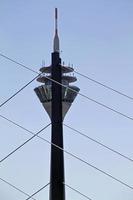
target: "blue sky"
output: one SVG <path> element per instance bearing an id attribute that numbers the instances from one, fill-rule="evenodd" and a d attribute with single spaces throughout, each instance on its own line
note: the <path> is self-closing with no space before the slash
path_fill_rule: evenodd
<path id="1" fill-rule="evenodd" d="M 66 64 L 70 63 L 74 65 L 75 70 L 125 93 L 130 96 L 133 96 L 133 59 L 132 55 L 133 49 L 133 1 L 129 0 L 85 0 L 81 1 L 59 0 L 38 0 L 20 1 L 0 0 L 0 52 L 38 71 L 42 64 L 42 60 L 45 60 L 46 65 L 50 65 L 54 30 L 54 8 L 58 6 L 59 12 L 59 30 L 61 49 L 61 58 Z M 133 151 L 132 147 L 133 135 L 133 121 L 129 120 L 95 104 L 78 95 L 66 117 L 64 122 L 126 155 L 133 158 Z M 10 182 L 30 194 L 31 194 L 49 181 L 49 164 L 50 146 L 36 138 L 1 164 L 0 169 L 0 177 Z M 78 161 L 65 154 L 66 178 L 66 183 L 79 190 L 94 200 L 131 200 L 133 195 L 133 191 L 120 184 Z M 118 156 L 82 137 L 65 127 L 64 128 L 64 137 L 65 149 L 118 178 L 132 186 L 133 186 L 133 163 L 126 160 Z M 39 130 L 50 122 L 48 116 L 41 105 L 33 90 L 39 84 L 35 81 L 21 93 L 1 108 L 0 114 L 1 114 L 35 132 Z M 85 79 L 80 76 L 76 75 L 78 80 L 75 85 L 79 86 L 82 93 L 92 98 L 132 117 L 133 113 L 132 109 L 133 101 L 105 89 Z M 1 75 L 0 86 L 1 93 L 0 98 L 1 103 L 34 77 L 34 73 L 30 72 L 11 62 L 0 57 L 0 71 Z M 0 150 L 0 158 L 2 158 L 12 150 L 30 137 L 26 132 L 12 125 L 8 122 L 0 118 L 1 131 Z M 0 181 L 0 198 L 4 200 L 26 200 L 25 195 L 21 194 Z M 82 200 L 84 198 L 69 189 L 66 189 L 66 199 L 73 200 Z M 48 199 L 49 187 L 34 197 L 39 200 Z M 39 135 L 50 140 L 50 127 Z"/>

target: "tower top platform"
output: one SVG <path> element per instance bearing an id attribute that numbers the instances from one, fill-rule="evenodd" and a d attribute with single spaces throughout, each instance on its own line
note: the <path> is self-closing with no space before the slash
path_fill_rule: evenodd
<path id="1" fill-rule="evenodd" d="M 65 75 L 67 76 L 63 75 L 62 76 L 62 82 L 72 83 L 78 80 L 77 79 L 75 76 L 69 76 Z M 52 75 L 48 75 L 46 76 L 40 75 L 39 79 L 38 77 L 37 80 L 38 82 L 45 83 L 49 82 L 52 77 L 50 76 Z"/>
<path id="2" fill-rule="evenodd" d="M 62 73 L 70 73 L 74 71 L 74 69 L 72 67 L 61 65 Z M 51 73 L 52 69 L 52 65 L 48 66 L 40 68 L 40 71 L 43 73 Z"/>

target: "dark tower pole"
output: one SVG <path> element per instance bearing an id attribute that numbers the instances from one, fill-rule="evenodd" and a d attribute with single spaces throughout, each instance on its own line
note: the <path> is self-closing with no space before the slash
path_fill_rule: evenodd
<path id="1" fill-rule="evenodd" d="M 51 163 L 50 182 L 50 200 L 65 200 L 65 195 L 64 176 L 64 152 L 61 150 L 52 145 L 51 146 Z M 52 131 L 51 142 L 62 148 L 63 148 L 63 134 L 62 115 L 62 86 L 54 82 L 52 82 L 52 116 L 51 114 Z M 57 39 L 58 41 L 58 35 L 56 35 L 55 36 L 55 43 L 56 43 L 54 47 L 56 51 L 52 53 L 52 79 L 60 83 L 62 83 L 62 79 L 61 60 L 59 54 L 59 49 L 56 49 L 56 47 L 59 48 L 59 44 L 56 40 Z M 57 9 L 56 11 L 56 18 L 57 16 Z M 57 34 L 57 29 L 55 33 L 56 34 Z"/>
<path id="2" fill-rule="evenodd" d="M 51 146 L 51 165 L 50 184 L 50 200 L 65 200 L 65 196 L 64 179 L 64 155 L 63 151 L 59 149 L 52 145 Z M 54 82 L 52 82 L 52 116 L 51 120 L 52 124 L 52 133 L 51 142 L 57 145 L 62 148 L 63 148 L 63 135 L 62 116 L 62 86 L 57 84 Z M 52 79 L 53 79 L 58 82 L 61 83 L 61 61 L 59 57 L 59 53 L 55 52 L 53 53 L 52 54 Z"/>

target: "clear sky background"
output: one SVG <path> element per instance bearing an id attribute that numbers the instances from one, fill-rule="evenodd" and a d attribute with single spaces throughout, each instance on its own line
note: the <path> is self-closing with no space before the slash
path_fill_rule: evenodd
<path id="1" fill-rule="evenodd" d="M 131 0 L 68 0 L 25 0 L 21 1 L 15 0 L 0 0 L 0 52 L 38 71 L 42 64 L 42 60 L 45 60 L 46 65 L 50 65 L 54 30 L 54 8 L 58 6 L 59 12 L 59 31 L 61 47 L 61 58 L 66 64 L 70 63 L 74 65 L 74 69 L 133 97 L 133 1 Z M 78 95 L 66 117 L 64 123 L 73 127 L 126 155 L 133 158 L 133 121 L 118 115 Z M 28 193 L 32 194 L 41 187 L 49 182 L 50 146 L 37 138 L 34 138 L 31 142 L 2 163 L 0 165 L 0 178 L 3 178 Z M 66 183 L 88 196 L 94 200 L 133 200 L 133 191 L 108 177 L 65 154 L 65 161 Z M 119 156 L 76 134 L 64 126 L 64 137 L 65 149 L 77 155 L 83 159 L 128 184 L 133 186 L 133 163 Z M 40 84 L 35 81 L 7 104 L 0 108 L 0 113 L 30 130 L 36 132 L 49 123 L 50 121 L 47 114 L 43 109 L 33 90 L 33 89 Z M 112 92 L 91 82 L 86 79 L 76 75 L 78 80 L 75 85 L 79 86 L 82 93 L 92 98 L 132 117 L 133 117 L 133 101 Z M 1 57 L 0 58 L 0 104 L 21 87 L 33 78 L 35 74 Z M 0 118 L 1 139 L 0 140 L 0 159 L 1 159 L 31 136 L 28 133 Z M 5 200 L 25 200 L 26 196 L 0 181 L 0 199 Z M 67 188 L 66 189 L 66 200 L 82 200 L 85 198 Z M 49 193 L 48 187 L 34 197 L 39 200 L 47 200 Z M 50 127 L 39 135 L 50 140 Z"/>

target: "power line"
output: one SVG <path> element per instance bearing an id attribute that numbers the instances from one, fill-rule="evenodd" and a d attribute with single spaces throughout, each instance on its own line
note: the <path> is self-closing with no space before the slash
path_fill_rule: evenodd
<path id="1" fill-rule="evenodd" d="M 31 137 L 19 146 L 17 148 L 10 152 L 10 153 L 0 160 L 0 164 L 1 163 L 8 158 L 17 151 L 30 141 L 34 138 L 40 133 L 48 127 L 51 123 L 49 124 L 43 128 Z"/>
<path id="2" fill-rule="evenodd" d="M 53 143 L 52 143 L 49 141 L 43 138 L 43 142 L 44 141 L 49 144 L 52 145 L 57 148 L 63 151 L 67 154 L 83 163 L 92 168 L 98 171 L 114 180 L 127 187 L 128 187 L 128 188 L 133 190 L 133 187 L 126 183 L 122 181 L 108 173 L 102 170 L 90 163 L 77 156 L 72 153 L 68 151 Z M 24 130 L 28 130 L 27 129 L 23 127 L 23 128 L 22 127 L 22 126 L 18 124 L 19 125 L 17 126 L 21 128 Z M 30 131 L 26 131 L 28 132 L 32 133 Z M 17 123 L 14 122 L 14 124 L 17 124 Z M 9 119 L 8 121 L 10 121 Z"/>
<path id="3" fill-rule="evenodd" d="M 0 180 L 8 185 L 14 189 L 27 196 L 28 197 L 30 197 L 30 195 L 19 188 L 14 185 L 10 183 L 4 179 L 0 177 Z M 37 199 L 33 198 L 31 199 L 35 200 Z"/>
<path id="4" fill-rule="evenodd" d="M 16 92 L 6 100 L 2 103 L 0 104 L 0 108 L 1 107 L 7 103 L 9 101 L 23 90 L 35 80 L 39 75 L 38 75 L 35 77 L 30 81 L 22 87 Z"/>
<path id="5" fill-rule="evenodd" d="M 49 77 L 45 76 L 45 78 L 53 82 L 55 82 L 55 83 L 60 85 L 72 91 L 85 98 L 94 103 L 96 103 L 96 104 L 101 106 L 115 113 L 128 119 L 133 121 L 133 117 L 131 117 L 119 111 L 117 111 L 117 110 L 110 107 L 100 102 L 89 97 L 88 96 L 76 91 L 76 90 L 73 89 L 67 86 L 56 81 Z M 1 56 L 19 65 L 28 70 L 38 74 L 39 75 L 41 74 L 24 65 L 6 56 L 2 54 L 0 54 L 0 56 Z"/>
<path id="6" fill-rule="evenodd" d="M 98 81 L 89 77 L 89 76 L 83 74 L 79 72 L 74 70 L 75 73 L 93 82 L 99 85 L 104 87 L 105 88 L 110 90 L 118 94 L 127 98 L 131 100 L 133 100 L 133 97 L 130 96 L 117 90 L 113 88 Z"/>
<path id="7" fill-rule="evenodd" d="M 29 200 L 30 199 L 41 191 L 49 185 L 51 183 L 48 183 L 42 187 L 34 193 L 31 195 L 26 199 L 24 200 Z"/>
<path id="8" fill-rule="evenodd" d="M 79 194 L 87 199 L 92 200 L 91 198 L 82 193 L 78 190 L 65 183 L 63 184 L 72 190 Z"/>
<path id="9" fill-rule="evenodd" d="M 76 133 L 83 136 L 84 137 L 90 140 L 103 147 L 113 152 L 114 153 L 115 153 L 120 156 L 132 162 L 133 162 L 133 159 L 115 150 L 100 142 L 95 139 L 92 138 L 80 131 L 76 129 L 71 127 L 71 126 L 65 124 L 63 125 L 72 130 Z"/>

